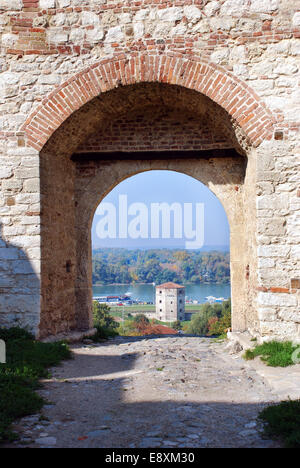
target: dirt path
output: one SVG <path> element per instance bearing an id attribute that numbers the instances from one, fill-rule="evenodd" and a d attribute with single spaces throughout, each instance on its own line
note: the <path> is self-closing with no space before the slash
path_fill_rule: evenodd
<path id="1" fill-rule="evenodd" d="M 258 413 L 265 404 L 279 400 L 268 384 L 253 370 L 249 369 L 241 358 L 229 355 L 224 345 L 205 338 L 177 336 L 152 339 L 118 338 L 99 345 L 73 345 L 74 358 L 52 371 L 53 378 L 45 383 L 40 393 L 53 403 L 43 408 L 43 415 L 47 420 L 38 420 L 40 415 L 24 418 L 17 427 L 22 439 L 14 446 L 47 447 L 98 447 L 115 448 L 152 447 L 277 447 L 277 443 L 261 438 L 261 426 L 256 421 Z"/>

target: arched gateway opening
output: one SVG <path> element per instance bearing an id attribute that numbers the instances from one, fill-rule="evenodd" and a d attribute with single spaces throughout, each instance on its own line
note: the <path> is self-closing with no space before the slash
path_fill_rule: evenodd
<path id="1" fill-rule="evenodd" d="M 165 325 L 170 326 L 179 321 L 176 326 L 184 326 L 186 332 L 191 332 L 192 319 L 205 310 L 217 314 L 228 309 L 228 300 L 231 296 L 230 285 L 230 258 L 229 245 L 230 231 L 227 217 L 224 208 L 216 196 L 202 183 L 190 176 L 178 172 L 162 170 L 154 170 L 140 173 L 121 182 L 103 199 L 96 210 L 92 225 L 92 268 L 94 311 L 99 310 L 99 303 L 105 308 L 108 304 L 111 314 L 119 324 L 119 332 L 127 336 L 134 333 L 135 316 L 142 314 L 149 319 L 167 323 L 161 324 L 155 332 L 170 331 L 160 327 Z M 198 324 L 197 332 L 202 333 L 209 328 L 208 320 Z M 167 283 L 178 286 L 174 291 L 165 291 Z M 142 333 L 150 333 L 149 328 Z M 159 285 L 165 285 L 162 291 Z"/>
<path id="2" fill-rule="evenodd" d="M 103 68 L 101 76 L 94 67 L 93 76 L 98 77 L 97 85 L 87 81 L 87 75 L 82 74 L 71 83 L 77 93 L 76 104 L 74 94 L 70 92 L 70 83 L 55 92 L 31 118 L 24 127 L 29 144 L 40 150 L 40 160 L 42 207 L 41 224 L 41 312 L 39 330 L 40 338 L 76 330 L 86 331 L 91 327 L 92 291 L 91 246 L 90 232 L 95 209 L 108 192 L 124 179 L 144 171 L 165 169 L 184 173 L 202 182 L 218 197 L 225 209 L 229 221 L 231 234 L 231 281 L 232 287 L 233 329 L 242 331 L 255 326 L 257 321 L 255 306 L 256 264 L 255 241 L 255 207 L 250 200 L 254 200 L 255 148 L 263 138 L 269 138 L 271 124 L 265 111 L 245 89 L 217 70 L 201 72 L 201 65 L 196 63 L 192 65 L 192 79 L 184 73 L 177 75 L 189 83 L 177 84 L 164 75 L 134 81 L 154 81 L 129 83 L 126 72 L 120 78 L 115 64 L 112 76 Z M 221 95 L 225 104 L 222 108 L 218 103 Z M 254 119 L 257 127 L 253 132 Z"/>

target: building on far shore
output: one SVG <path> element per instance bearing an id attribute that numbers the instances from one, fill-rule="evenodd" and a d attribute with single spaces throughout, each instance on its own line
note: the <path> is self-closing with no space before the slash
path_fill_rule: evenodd
<path id="1" fill-rule="evenodd" d="M 174 322 L 178 320 L 185 320 L 185 287 L 172 282 L 168 282 L 161 285 L 156 286 L 156 318 L 161 321 L 166 322 Z"/>

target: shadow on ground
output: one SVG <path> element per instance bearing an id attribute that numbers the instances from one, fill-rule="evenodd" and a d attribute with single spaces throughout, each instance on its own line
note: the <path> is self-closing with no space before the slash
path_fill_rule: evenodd
<path id="1" fill-rule="evenodd" d="M 186 390 L 184 381 L 171 385 L 172 373 L 159 372 L 156 367 L 144 369 L 140 364 L 141 353 L 130 351 L 130 344 L 155 339 L 160 346 L 160 338 L 156 337 L 125 337 L 97 346 L 73 347 L 75 359 L 64 362 L 63 366 L 53 369 L 53 379 L 45 383 L 40 393 L 54 403 L 44 407 L 43 414 L 49 420 L 37 424 L 29 419 L 18 428 L 22 434 L 26 431 L 27 445 L 34 447 L 43 446 L 43 438 L 39 437 L 41 431 L 55 439 L 54 447 L 111 448 L 158 448 L 231 447 L 279 447 L 277 442 L 262 439 L 260 427 L 256 420 L 258 414 L 270 401 L 267 396 L 258 403 L 247 401 L 248 395 L 244 393 L 245 383 L 239 385 L 239 379 L 228 376 L 224 389 L 224 394 L 215 395 L 213 382 L 212 388 L 199 393 L 199 389 L 204 384 L 209 386 L 209 382 L 199 381 L 199 388 L 193 392 L 190 387 Z M 180 339 L 179 344 L 185 345 L 185 336 L 167 337 Z M 226 373 L 227 369 L 221 369 L 219 374 Z M 174 361 L 174 376 L 176 372 L 176 361 Z M 206 346 L 205 339 L 202 346 Z"/>

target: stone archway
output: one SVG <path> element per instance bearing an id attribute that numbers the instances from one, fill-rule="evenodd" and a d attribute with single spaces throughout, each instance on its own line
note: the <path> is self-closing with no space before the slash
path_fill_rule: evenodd
<path id="1" fill-rule="evenodd" d="M 220 66 L 201 60 L 196 56 L 191 56 L 187 59 L 180 56 L 153 51 L 153 55 L 138 55 L 134 54 L 115 56 L 111 59 L 105 59 L 80 72 L 57 88 L 31 113 L 21 129 L 25 134 L 28 145 L 41 150 L 51 136 L 63 122 L 75 112 L 94 98 L 117 87 L 149 82 L 163 83 L 181 86 L 201 93 L 223 108 L 237 123 L 243 130 L 254 147 L 258 146 L 263 140 L 271 139 L 273 135 L 274 118 L 257 95 L 248 85 Z"/>
<path id="2" fill-rule="evenodd" d="M 173 7 L 168 2 L 150 1 L 101 4 L 87 0 L 80 6 L 78 0 L 68 0 L 68 7 L 63 9 L 60 0 L 2 1 L 3 28 L 2 33 L 3 65 L 0 78 L 1 111 L 1 144 L 0 315 L 1 326 L 22 326 L 41 336 L 78 329 L 73 290 L 78 264 L 73 252 L 76 248 L 75 209 L 79 166 L 82 173 L 95 170 L 88 162 L 92 148 L 98 156 L 116 146 L 115 131 L 121 131 L 124 143 L 126 124 L 134 128 L 134 113 L 145 108 L 151 121 L 151 102 L 156 102 L 156 108 L 164 109 L 165 128 L 172 124 L 168 111 L 183 117 L 176 122 L 182 124 L 183 146 L 176 131 L 172 140 L 162 138 L 152 139 L 146 149 L 146 122 L 142 118 L 137 125 L 144 141 L 134 133 L 135 146 L 130 144 L 130 152 L 145 151 L 198 151 L 200 159 L 220 156 L 220 149 L 230 158 L 229 150 L 241 155 L 247 163 L 243 184 L 232 185 L 232 200 L 240 200 L 244 207 L 245 255 L 249 261 L 237 276 L 237 286 L 242 280 L 248 296 L 246 328 L 259 338 L 299 340 L 300 335 L 299 206 L 299 118 L 297 81 L 300 68 L 297 64 L 299 26 L 297 8 L 285 8 L 284 2 L 242 0 L 243 8 L 233 8 L 234 1 L 207 2 L 189 1 Z M 89 154 L 84 164 L 73 157 L 74 153 Z M 140 91 L 147 85 L 152 86 L 155 98 Z M 156 100 L 159 86 L 164 86 L 164 100 Z M 193 121 L 206 128 L 202 133 L 189 124 Z M 118 180 L 118 164 L 111 168 Z M 163 134 L 163 129 L 154 121 L 154 128 Z M 114 152 L 127 151 L 123 144 Z M 54 257 L 58 267 L 49 268 Z M 283 21 L 284 31 L 277 29 Z M 228 166 L 227 177 L 232 173 Z M 228 188 L 225 182 L 219 187 Z"/>
<path id="3" fill-rule="evenodd" d="M 69 116 L 64 115 L 64 123 L 58 126 L 58 119 L 47 126 L 50 137 L 40 152 L 40 176 L 42 203 L 41 228 L 41 311 L 39 331 L 40 338 L 72 331 L 88 330 L 91 326 L 91 259 L 90 228 L 95 208 L 101 200 L 113 187 L 126 178 L 143 171 L 154 169 L 169 169 L 191 175 L 208 186 L 220 199 L 227 213 L 231 230 L 231 255 L 233 318 L 233 329 L 243 331 L 249 327 L 256 328 L 258 320 L 254 303 L 256 295 L 255 206 L 254 188 L 256 156 L 255 147 L 263 136 L 270 138 L 271 121 L 255 139 L 249 137 L 235 119 L 224 109 L 204 94 L 185 87 L 157 82 L 151 83 L 148 82 L 116 87 L 89 100 L 84 98 L 87 102 Z M 121 117 L 138 133 L 142 130 L 133 122 L 141 112 L 148 121 L 158 108 L 167 118 L 164 138 L 170 138 L 164 144 L 153 138 L 145 149 L 150 159 L 140 158 L 135 145 L 122 145 L 122 137 L 117 145 L 114 132 Z M 33 115 L 25 130 L 29 143 L 42 146 L 45 136 L 33 142 L 33 133 L 39 131 L 42 113 L 46 112 L 49 117 L 47 107 L 60 97 L 61 90 L 57 90 L 56 96 L 52 95 L 45 107 Z M 104 138 L 109 134 L 111 139 L 109 152 L 103 146 Z M 179 129 L 183 129 L 174 150 L 175 133 Z M 170 124 L 170 116 L 179 116 L 175 123 Z M 90 150 L 89 141 L 99 142 Z M 193 141 L 188 140 L 192 131 L 195 137 Z M 160 158 L 160 151 L 165 151 L 164 159 Z M 262 111 L 257 103 L 252 108 Z M 243 127 L 248 126 L 243 119 Z M 114 151 L 119 151 L 117 158 Z"/>

